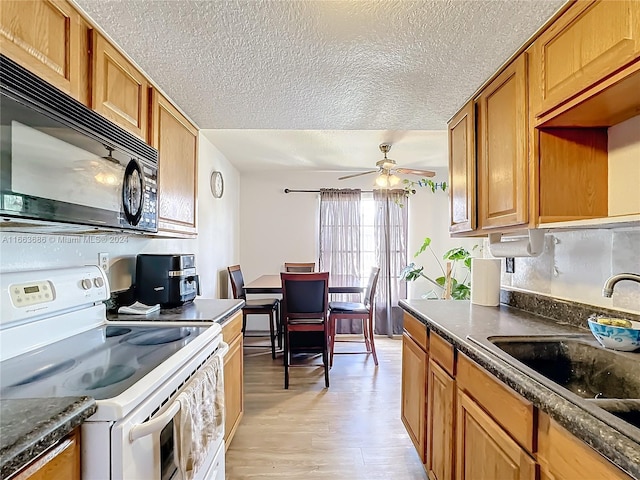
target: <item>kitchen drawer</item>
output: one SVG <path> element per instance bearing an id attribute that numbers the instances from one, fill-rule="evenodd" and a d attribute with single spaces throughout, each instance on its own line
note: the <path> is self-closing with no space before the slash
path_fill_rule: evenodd
<path id="1" fill-rule="evenodd" d="M 505 431 L 530 453 L 534 451 L 534 405 L 516 392 L 498 380 L 463 354 L 458 353 L 456 378 L 458 387 L 472 397 L 494 420 L 498 422 Z"/>
<path id="2" fill-rule="evenodd" d="M 236 337 L 242 334 L 242 311 L 238 311 L 233 317 L 225 322 L 222 326 L 222 330 L 223 338 L 224 342 L 230 345 Z"/>
<path id="3" fill-rule="evenodd" d="M 439 364 L 450 376 L 455 377 L 455 361 L 454 348 L 452 345 L 437 334 L 431 330 L 429 337 L 429 348 L 430 358 Z"/>
<path id="4" fill-rule="evenodd" d="M 425 352 L 428 351 L 427 334 L 427 330 L 425 324 L 424 324 L 411 315 L 404 313 L 404 323 L 403 327 L 406 332 Z"/>
<path id="5" fill-rule="evenodd" d="M 538 426 L 538 463 L 540 464 L 542 480 L 553 479 L 569 479 L 578 478 L 583 479 L 592 478 L 612 480 L 630 480 L 631 478 L 601 455 L 567 431 L 554 421 L 545 412 L 540 412 Z"/>

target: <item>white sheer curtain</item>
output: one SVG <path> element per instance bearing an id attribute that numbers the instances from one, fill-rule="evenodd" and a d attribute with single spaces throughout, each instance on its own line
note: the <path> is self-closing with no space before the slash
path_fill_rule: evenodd
<path id="1" fill-rule="evenodd" d="M 398 306 L 398 298 L 406 298 L 406 282 L 400 280 L 400 272 L 407 263 L 407 243 L 408 219 L 407 208 L 408 200 L 403 190 L 374 190 L 374 200 L 376 207 L 376 212 L 374 226 L 376 242 L 376 254 L 380 272 L 376 296 L 376 319 L 374 333 L 391 335 L 402 333 L 403 321 L 402 309 Z"/>
<path id="2" fill-rule="evenodd" d="M 344 277 L 341 282 L 357 282 L 361 274 L 360 256 L 361 242 L 361 214 L 360 210 L 361 196 L 361 190 L 320 189 L 320 248 L 319 271 L 329 271 L 331 277 L 338 276 Z M 338 320 L 337 333 L 361 333 L 361 321 Z M 347 298 L 341 298 L 338 300 L 351 301 L 359 301 L 359 299 Z"/>

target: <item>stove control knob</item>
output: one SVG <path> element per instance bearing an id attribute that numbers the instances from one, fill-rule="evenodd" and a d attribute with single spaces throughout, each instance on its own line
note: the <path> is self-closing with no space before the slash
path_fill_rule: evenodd
<path id="1" fill-rule="evenodd" d="M 81 285 L 84 290 L 90 290 L 88 289 L 92 288 L 92 283 L 90 279 L 86 278 L 81 280 Z"/>
<path id="2" fill-rule="evenodd" d="M 99 288 L 104 286 L 104 281 L 101 277 L 97 277 L 95 278 L 94 279 L 94 285 Z"/>

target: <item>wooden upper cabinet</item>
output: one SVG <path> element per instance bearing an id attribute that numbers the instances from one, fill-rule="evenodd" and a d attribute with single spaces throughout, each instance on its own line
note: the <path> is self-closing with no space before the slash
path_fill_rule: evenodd
<path id="1" fill-rule="evenodd" d="M 587 1 L 577 2 L 534 41 L 532 52 L 536 75 L 532 80 L 534 100 L 532 104 L 536 116 L 540 116 L 572 97 L 576 95 L 640 57 L 640 6 L 638 0 L 620 0 L 616 1 Z"/>
<path id="2" fill-rule="evenodd" d="M 461 111 L 456 114 L 448 124 L 449 154 L 450 212 L 450 233 L 459 233 L 473 231 L 476 227 L 476 168 L 475 153 L 476 149 L 475 128 L 475 107 L 473 102 L 469 102 Z"/>
<path id="3" fill-rule="evenodd" d="M 93 33 L 92 78 L 92 109 L 144 140 L 147 141 L 149 107 L 148 109 L 149 91 L 149 83 L 142 73 L 137 70 L 121 53 L 94 29 Z"/>
<path id="4" fill-rule="evenodd" d="M 197 183 L 197 142 L 198 130 L 165 98 L 153 88 L 151 95 L 151 145 L 159 151 L 159 230 L 184 234 L 196 234 Z"/>
<path id="5" fill-rule="evenodd" d="M 515 60 L 481 92 L 478 102 L 478 193 L 479 227 L 486 229 L 526 224 L 528 220 L 528 155 L 526 54 L 522 54 Z"/>
<path id="6" fill-rule="evenodd" d="M 88 105 L 88 80 L 86 76 L 88 64 L 88 28 L 86 23 L 66 0 L 1 0 L 0 5 L 0 34 L 1 52 L 49 83 L 82 102 Z"/>

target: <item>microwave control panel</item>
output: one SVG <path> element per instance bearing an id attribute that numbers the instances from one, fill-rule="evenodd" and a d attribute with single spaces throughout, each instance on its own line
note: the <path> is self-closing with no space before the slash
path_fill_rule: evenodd
<path id="1" fill-rule="evenodd" d="M 158 216 L 157 209 L 157 185 L 155 179 L 146 178 L 142 214 L 139 225 L 153 228 L 157 228 L 157 220 Z"/>

